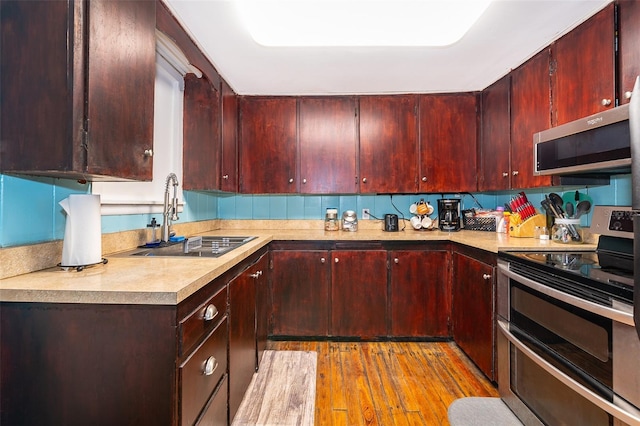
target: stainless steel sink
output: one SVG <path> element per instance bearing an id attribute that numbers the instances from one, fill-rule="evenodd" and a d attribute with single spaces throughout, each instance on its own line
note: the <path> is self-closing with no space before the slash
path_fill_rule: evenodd
<path id="1" fill-rule="evenodd" d="M 256 238 L 253 236 L 248 237 L 244 236 L 199 236 L 186 239 L 182 242 L 165 244 L 157 247 L 139 248 L 126 254 L 128 256 L 147 256 L 164 257 L 168 256 L 187 257 L 204 257 L 217 258 L 231 251 Z"/>

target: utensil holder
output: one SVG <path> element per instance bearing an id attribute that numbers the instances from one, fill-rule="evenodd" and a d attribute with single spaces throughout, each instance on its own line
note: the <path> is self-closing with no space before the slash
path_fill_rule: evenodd
<path id="1" fill-rule="evenodd" d="M 536 214 L 523 222 L 517 225 L 510 225 L 509 234 L 511 236 L 521 238 L 533 238 L 535 234 L 534 233 L 536 226 L 542 227 L 546 227 L 546 217 L 541 214 Z"/>

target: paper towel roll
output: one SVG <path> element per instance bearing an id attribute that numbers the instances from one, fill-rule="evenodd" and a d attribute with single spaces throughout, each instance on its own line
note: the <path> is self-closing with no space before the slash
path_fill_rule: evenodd
<path id="1" fill-rule="evenodd" d="M 101 230 L 100 195 L 78 194 L 73 194 L 59 203 L 66 213 L 66 219 L 61 266 L 81 266 L 95 264 L 102 261 L 101 244 Z"/>

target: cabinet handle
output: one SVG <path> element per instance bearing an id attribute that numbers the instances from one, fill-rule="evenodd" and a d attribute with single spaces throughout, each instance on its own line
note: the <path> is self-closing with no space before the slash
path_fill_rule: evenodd
<path id="1" fill-rule="evenodd" d="M 227 179 L 229 179 L 229 175 L 227 174 L 223 175 L 222 178 L 226 180 Z"/>
<path id="2" fill-rule="evenodd" d="M 209 304 L 205 309 L 203 317 L 204 321 L 210 321 L 214 319 L 217 316 L 219 312 L 215 305 L 211 304 Z"/>
<path id="3" fill-rule="evenodd" d="M 394 258 L 394 263 L 397 264 L 399 263 L 399 259 L 398 258 Z"/>
<path id="4" fill-rule="evenodd" d="M 256 273 L 250 274 L 250 277 L 255 278 L 256 278 L 256 279 L 260 277 L 263 273 L 261 270 L 257 271 Z"/>
<path id="5" fill-rule="evenodd" d="M 625 99 L 631 99 L 632 93 L 631 91 L 626 91 L 624 94 Z"/>
<path id="6" fill-rule="evenodd" d="M 304 184 L 308 183 L 307 182 L 306 178 L 302 180 L 302 183 Z"/>
<path id="7" fill-rule="evenodd" d="M 291 177 L 288 182 L 291 183 L 295 182 L 294 181 L 293 177 L 292 179 Z"/>
<path id="8" fill-rule="evenodd" d="M 326 261 L 326 260 L 323 256 L 320 260 L 320 261 L 323 265 Z"/>
<path id="9" fill-rule="evenodd" d="M 502 175 L 504 177 L 508 177 L 509 174 L 507 172 L 503 172 Z"/>
<path id="10" fill-rule="evenodd" d="M 334 262 L 337 263 L 339 262 L 339 260 L 336 256 L 336 258 L 334 258 Z"/>
<path id="11" fill-rule="evenodd" d="M 421 182 L 427 182 L 427 177 L 425 176 L 423 176 L 421 180 L 423 181 Z"/>
<path id="12" fill-rule="evenodd" d="M 491 279 L 491 275 L 489 274 L 483 274 L 483 276 L 482 276 L 484 280 L 488 280 Z"/>
<path id="13" fill-rule="evenodd" d="M 144 156 L 147 157 L 152 157 L 153 155 L 153 150 L 151 149 L 148 149 L 144 150 Z"/>
<path id="14" fill-rule="evenodd" d="M 601 104 L 604 106 L 608 106 L 611 105 L 612 102 L 611 99 L 606 99 L 606 98 L 601 100 Z"/>
<path id="15" fill-rule="evenodd" d="M 217 368 L 219 364 L 215 358 L 215 357 L 211 356 L 209 357 L 208 357 L 204 364 L 203 371 L 203 372 L 205 376 L 209 376 L 213 374 Z"/>
<path id="16" fill-rule="evenodd" d="M 362 179 L 362 182 L 365 183 L 367 182 L 367 178 L 366 177 Z"/>
<path id="17" fill-rule="evenodd" d="M 513 171 L 512 174 L 513 176 L 517 176 L 519 175 L 519 171 L 515 170 L 517 171 Z"/>

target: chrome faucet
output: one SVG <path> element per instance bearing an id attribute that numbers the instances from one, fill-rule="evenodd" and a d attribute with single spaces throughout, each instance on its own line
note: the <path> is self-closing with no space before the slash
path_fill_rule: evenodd
<path id="1" fill-rule="evenodd" d="M 171 221 L 175 221 L 179 219 L 178 214 L 178 201 L 177 197 L 178 181 L 177 176 L 173 173 L 171 173 L 167 176 L 164 196 L 163 217 L 163 221 L 161 227 L 161 240 L 168 243 L 170 236 Z M 174 190 L 171 204 L 169 204 L 169 186 L 172 181 Z"/>

